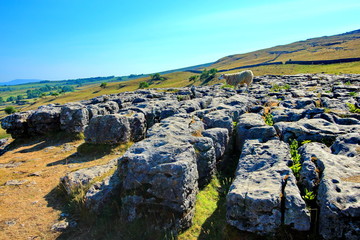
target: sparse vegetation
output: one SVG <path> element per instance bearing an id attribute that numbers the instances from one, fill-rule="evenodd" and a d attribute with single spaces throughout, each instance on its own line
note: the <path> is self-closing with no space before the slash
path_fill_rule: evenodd
<path id="1" fill-rule="evenodd" d="M 300 160 L 301 157 L 299 153 L 298 154 L 298 149 L 299 145 L 297 140 L 295 139 L 293 139 L 290 144 L 290 151 L 291 157 L 293 161 L 292 167 L 291 165 L 290 168 L 293 172 L 296 179 L 299 179 L 300 176 L 301 166 L 302 168 Z"/>
<path id="2" fill-rule="evenodd" d="M 139 85 L 139 89 L 146 88 L 148 88 L 149 87 L 149 83 L 147 82 L 140 82 Z"/>
<path id="3" fill-rule="evenodd" d="M 189 77 L 189 81 L 195 82 L 199 79 L 199 75 L 194 75 Z"/>
<path id="4" fill-rule="evenodd" d="M 269 114 L 265 114 L 264 118 L 265 116 L 265 123 L 270 126 L 273 126 L 274 125 L 273 116 L 272 114 L 268 113 Z"/>
<path id="5" fill-rule="evenodd" d="M 292 87 L 288 84 L 286 84 L 282 86 L 277 84 L 273 84 L 271 90 L 270 88 L 270 92 L 279 92 L 281 90 L 288 90 Z"/>
<path id="6" fill-rule="evenodd" d="M 16 108 L 13 106 L 7 106 L 4 110 L 6 114 L 11 114 L 17 112 Z"/>
<path id="7" fill-rule="evenodd" d="M 349 109 L 350 112 L 353 113 L 360 113 L 360 108 L 358 108 L 355 104 L 347 103 L 347 105 Z"/>
<path id="8" fill-rule="evenodd" d="M 230 88 L 234 89 L 235 87 L 235 86 L 227 84 L 225 84 L 221 86 L 222 89 L 226 88 Z"/>
<path id="9" fill-rule="evenodd" d="M 218 70 L 214 68 L 210 69 L 211 70 L 204 69 L 202 72 L 200 76 L 200 81 L 202 81 L 204 83 L 211 81 L 215 76 Z"/>
<path id="10" fill-rule="evenodd" d="M 316 195 L 313 191 L 309 191 L 309 190 L 305 188 L 305 194 L 306 195 L 302 196 L 305 201 L 310 202 L 315 200 L 316 199 Z"/>
<path id="11" fill-rule="evenodd" d="M 107 83 L 105 82 L 104 82 L 100 84 L 100 87 L 104 89 L 105 88 L 107 87 Z"/>
<path id="12" fill-rule="evenodd" d="M 349 95 L 355 97 L 353 96 L 357 96 L 357 92 L 349 92 Z"/>

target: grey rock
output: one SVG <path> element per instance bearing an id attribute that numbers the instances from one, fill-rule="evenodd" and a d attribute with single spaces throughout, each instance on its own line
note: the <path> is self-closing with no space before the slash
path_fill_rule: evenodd
<path id="1" fill-rule="evenodd" d="M 129 221 L 151 214 L 155 214 L 160 222 L 156 223 L 165 227 L 173 227 L 177 229 L 182 229 L 190 226 L 198 190 L 198 175 L 195 150 L 190 143 L 179 141 L 168 136 L 169 137 L 146 139 L 134 144 L 119 160 L 119 173 L 122 184 L 123 193 L 122 200 L 123 204 L 121 213 L 123 218 Z"/>
<path id="2" fill-rule="evenodd" d="M 59 106 L 50 105 L 46 106 L 43 106 L 38 108 L 34 113 L 30 115 L 27 121 L 28 125 L 28 134 L 34 136 L 46 134 L 51 132 L 55 132 L 60 130 L 60 117 L 61 107 Z"/>
<path id="3" fill-rule="evenodd" d="M 29 111 L 25 112 L 15 113 L 5 117 L 6 118 L 1 119 L 1 127 L 6 130 L 7 133 L 11 134 L 12 138 L 17 139 L 15 138 L 27 137 L 28 135 L 28 126 L 27 121 L 29 117 L 35 111 Z"/>
<path id="4" fill-rule="evenodd" d="M 296 139 L 300 142 L 304 140 L 308 140 L 320 142 L 330 142 L 334 141 L 337 136 L 343 134 L 360 131 L 360 125 L 340 125 L 329 122 L 323 119 L 302 119 L 296 122 L 277 122 L 274 126 L 281 139 L 287 142 L 291 139 Z"/>
<path id="5" fill-rule="evenodd" d="M 66 231 L 70 228 L 73 228 L 77 226 L 77 222 L 75 221 L 71 221 L 64 219 L 66 220 L 62 220 L 52 225 L 51 230 L 57 232 L 62 232 Z"/>
<path id="6" fill-rule="evenodd" d="M 202 134 L 204 137 L 208 137 L 212 139 L 213 141 L 214 146 L 215 150 L 216 158 L 218 160 L 223 156 L 226 151 L 228 147 L 229 141 L 229 134 L 227 129 L 223 128 L 211 128 L 202 132 Z"/>
<path id="7" fill-rule="evenodd" d="M 236 173 L 235 179 L 231 186 L 226 199 L 227 203 L 227 222 L 240 230 L 252 232 L 262 235 L 274 234 L 278 230 L 282 223 L 282 214 L 284 214 L 284 223 L 299 231 L 307 231 L 310 227 L 310 217 L 309 213 L 306 209 L 305 203 L 302 199 L 299 191 L 295 183 L 295 178 L 287 165 L 290 160 L 289 148 L 286 144 L 278 140 L 271 140 L 265 143 L 261 143 L 257 140 L 247 140 L 241 155 Z M 285 200 L 285 209 L 281 210 L 281 202 Z M 285 196 L 282 201 L 281 196 Z"/>
<path id="8" fill-rule="evenodd" d="M 129 122 L 131 134 L 131 140 L 136 142 L 141 140 L 145 137 L 147 128 L 147 122 L 144 114 L 140 112 L 138 112 L 131 110 L 128 110 L 118 113 L 127 117 Z"/>
<path id="9" fill-rule="evenodd" d="M 108 205 L 115 196 L 119 196 L 121 189 L 120 190 L 121 182 L 117 171 L 112 175 L 107 177 L 101 181 L 94 183 L 89 189 L 86 193 L 84 198 L 85 206 L 92 212 L 98 215 L 102 213 L 102 211 L 106 205 Z"/>
<path id="10" fill-rule="evenodd" d="M 303 156 L 308 159 L 313 159 L 321 172 L 321 179 L 318 188 L 318 194 L 317 201 L 319 205 L 319 234 L 325 239 L 357 239 L 360 233 L 359 221 L 360 213 L 360 195 L 359 191 L 360 185 L 357 179 L 360 174 L 360 164 L 357 158 L 340 155 L 335 155 L 331 153 L 330 149 L 323 145 L 318 143 L 310 143 L 305 145 L 302 151 Z"/>
<path id="11" fill-rule="evenodd" d="M 60 180 L 68 194 L 70 194 L 75 190 L 82 187 L 88 186 L 88 184 L 92 182 L 95 179 L 103 176 L 113 169 L 116 165 L 117 161 L 113 160 L 108 163 L 104 165 L 95 166 L 87 168 L 80 169 L 76 171 L 68 173 L 63 177 Z"/>
<path id="12" fill-rule="evenodd" d="M 9 180 L 7 181 L 6 181 L 4 185 L 7 186 L 18 186 L 28 182 L 28 180 Z"/>
<path id="13" fill-rule="evenodd" d="M 96 116 L 91 119 L 89 124 L 86 128 L 84 133 L 85 137 L 85 141 L 89 143 L 102 144 L 112 144 L 125 143 L 129 141 L 131 136 L 131 131 L 128 117 L 123 115 L 117 114 L 110 114 L 112 115 L 100 116 Z"/>
<path id="14" fill-rule="evenodd" d="M 359 158 L 360 154 L 360 133 L 351 133 L 343 135 L 337 137 L 335 143 L 331 146 L 331 150 L 333 154 L 337 154 L 344 155 L 350 157 L 355 157 Z"/>
<path id="15" fill-rule="evenodd" d="M 232 117 L 228 116 L 228 115 L 225 110 L 217 110 L 219 111 L 214 111 L 209 113 L 204 116 L 203 120 L 206 129 L 211 128 L 226 128 L 228 131 L 230 136 L 231 135 L 232 135 L 234 128 L 233 121 Z"/>
<path id="16" fill-rule="evenodd" d="M 261 115 L 252 113 L 247 113 L 242 115 L 241 115 L 237 124 L 236 139 L 236 148 L 239 152 L 242 150 L 245 140 L 250 139 L 259 139 L 260 142 L 265 142 L 276 137 L 276 132 L 274 127 L 266 125 L 264 120 Z"/>
<path id="17" fill-rule="evenodd" d="M 61 130 L 72 133 L 76 133 L 83 132 L 86 126 L 88 125 L 89 121 L 89 113 L 87 109 L 84 105 L 78 103 L 74 103 L 72 104 L 68 104 L 64 106 L 61 110 L 60 116 Z"/>

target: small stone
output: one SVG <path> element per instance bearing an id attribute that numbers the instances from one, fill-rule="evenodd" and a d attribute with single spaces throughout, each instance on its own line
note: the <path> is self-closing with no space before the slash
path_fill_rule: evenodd
<path id="1" fill-rule="evenodd" d="M 69 222 L 65 220 L 61 220 L 63 221 L 58 222 L 53 225 L 52 224 L 51 230 L 54 231 L 58 232 L 62 232 L 68 229 L 69 225 Z"/>
<path id="2" fill-rule="evenodd" d="M 10 180 L 6 182 L 5 185 L 6 186 L 18 186 L 23 184 L 29 181 L 27 180 Z"/>

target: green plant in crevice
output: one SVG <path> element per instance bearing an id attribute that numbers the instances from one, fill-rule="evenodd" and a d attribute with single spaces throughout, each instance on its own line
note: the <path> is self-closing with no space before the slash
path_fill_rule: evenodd
<path id="1" fill-rule="evenodd" d="M 355 104 L 347 103 L 346 103 L 348 107 L 350 112 L 353 113 L 360 113 L 360 108 L 358 108 Z"/>
<path id="2" fill-rule="evenodd" d="M 274 125 L 273 116 L 273 115 L 269 113 L 270 114 L 265 114 L 264 118 L 265 116 L 265 123 L 270 126 L 273 126 Z"/>
<path id="3" fill-rule="evenodd" d="M 298 149 L 299 145 L 297 140 L 295 139 L 291 141 L 290 146 L 290 151 L 291 157 L 293 161 L 293 165 L 289 167 L 293 172 L 297 180 L 298 178 L 299 180 L 301 168 L 301 161 L 300 163 L 301 156 L 298 152 Z"/>
<path id="4" fill-rule="evenodd" d="M 309 191 L 306 187 L 305 190 L 305 194 L 306 195 L 302 196 L 304 200 L 310 202 L 310 201 L 314 201 L 316 199 L 316 195 L 313 191 Z"/>
<path id="5" fill-rule="evenodd" d="M 357 94 L 357 92 L 349 92 L 349 95 L 352 96 L 356 96 Z"/>

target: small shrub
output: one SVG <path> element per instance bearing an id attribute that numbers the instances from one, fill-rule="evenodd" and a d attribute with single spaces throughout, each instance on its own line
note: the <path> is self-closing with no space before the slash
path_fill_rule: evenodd
<path id="1" fill-rule="evenodd" d="M 306 195 L 302 196 L 305 201 L 314 201 L 316 197 L 316 195 L 313 191 L 309 191 L 309 190 L 305 188 L 305 194 Z"/>
<path id="2" fill-rule="evenodd" d="M 147 82 L 140 82 L 139 85 L 140 90 L 142 88 L 148 88 L 149 87 L 149 83 Z"/>
<path id="3" fill-rule="evenodd" d="M 358 94 L 355 92 L 349 92 L 349 95 L 352 96 L 356 96 Z"/>
<path id="4" fill-rule="evenodd" d="M 273 115 L 269 113 L 270 114 L 265 114 L 265 123 L 270 126 L 273 126 L 274 125 L 273 116 Z"/>
<path id="5" fill-rule="evenodd" d="M 355 104 L 347 103 L 347 105 L 349 109 L 350 112 L 353 113 L 360 113 L 360 108 L 358 108 Z"/>
<path id="6" fill-rule="evenodd" d="M 4 110 L 6 114 L 11 114 L 17 112 L 16 108 L 12 106 L 7 106 Z"/>
<path id="7" fill-rule="evenodd" d="M 325 93 L 331 93 L 331 91 L 330 90 L 326 90 Z"/>
<path id="8" fill-rule="evenodd" d="M 196 82 L 199 78 L 199 76 L 198 75 L 194 75 L 189 77 L 189 81 L 191 81 Z"/>
<path id="9" fill-rule="evenodd" d="M 104 82 L 100 84 L 100 87 L 104 89 L 107 87 L 107 83 L 105 82 Z"/>
<path id="10" fill-rule="evenodd" d="M 290 146 L 290 151 L 291 157 L 293 161 L 293 165 L 289 167 L 293 172 L 296 179 L 299 179 L 300 175 L 301 168 L 302 168 L 300 160 L 301 159 L 301 155 L 298 153 L 298 149 L 299 145 L 296 139 L 295 139 L 291 141 Z"/>
<path id="11" fill-rule="evenodd" d="M 351 85 L 351 83 L 352 82 L 349 81 L 345 82 L 345 85 Z"/>

